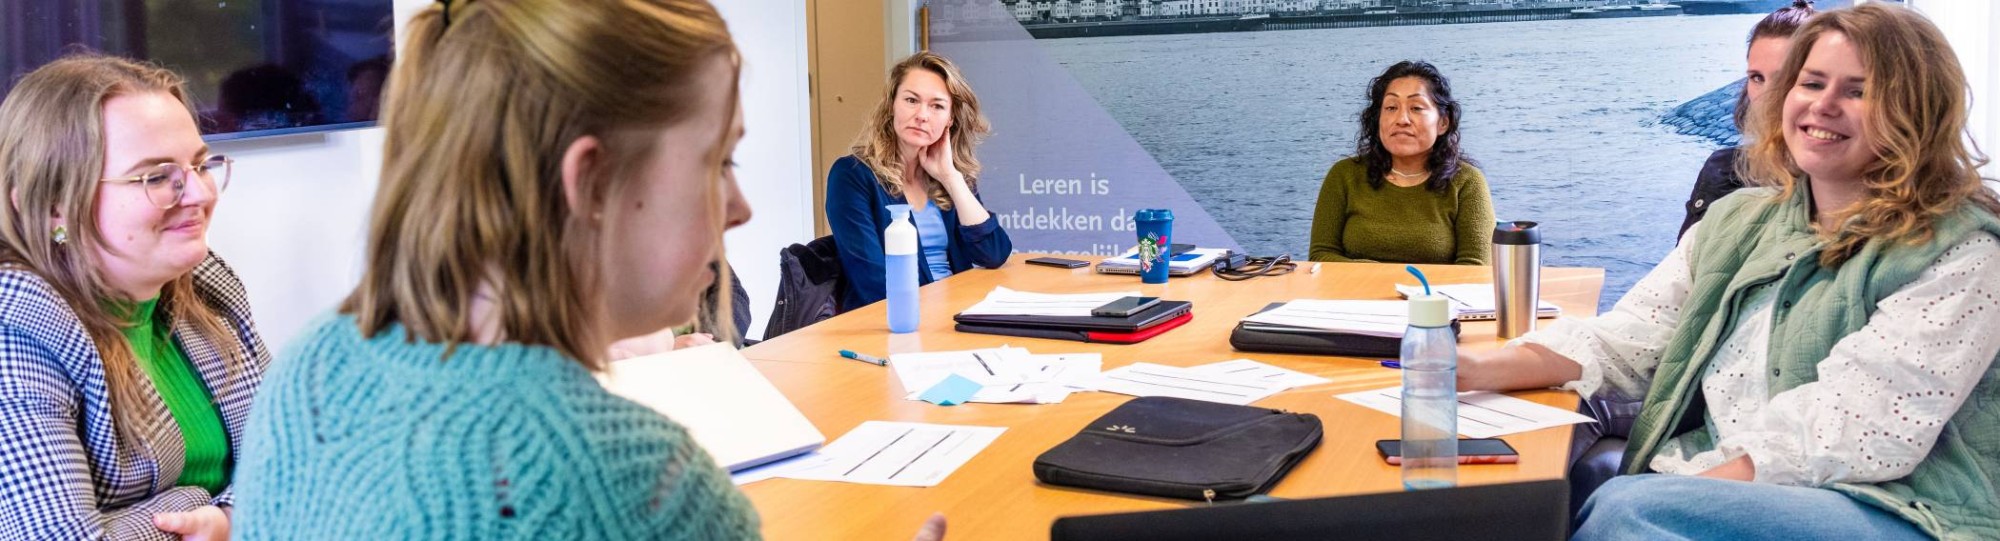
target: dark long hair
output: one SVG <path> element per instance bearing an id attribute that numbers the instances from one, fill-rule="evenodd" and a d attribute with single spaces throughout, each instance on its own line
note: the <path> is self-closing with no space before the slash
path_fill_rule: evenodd
<path id="1" fill-rule="evenodd" d="M 1814 7 L 1814 0 L 1794 0 L 1790 5 L 1776 10 L 1760 20 L 1753 28 L 1746 40 L 1746 46 L 1752 45 L 1759 39 L 1771 38 L 1788 39 L 1812 16 L 1817 13 Z M 1748 80 L 1739 89 L 1739 94 L 1733 116 L 1736 125 L 1740 130 L 1746 120 L 1748 101 L 1747 90 Z"/>
<path id="2" fill-rule="evenodd" d="M 1393 65 L 1371 81 L 1368 94 L 1369 103 L 1360 116 L 1360 128 L 1355 151 L 1367 169 L 1367 180 L 1371 188 L 1380 189 L 1393 164 L 1393 157 L 1379 139 L 1381 112 L 1388 86 L 1395 80 L 1406 77 L 1417 77 L 1424 80 L 1429 96 L 1446 124 L 1429 153 L 1427 168 L 1432 173 L 1426 184 L 1427 189 L 1441 192 L 1447 189 L 1461 165 L 1477 165 L 1476 161 L 1464 155 L 1460 147 L 1459 126 L 1461 111 L 1459 103 L 1452 98 L 1448 80 L 1431 63 L 1420 61 L 1403 61 Z"/>

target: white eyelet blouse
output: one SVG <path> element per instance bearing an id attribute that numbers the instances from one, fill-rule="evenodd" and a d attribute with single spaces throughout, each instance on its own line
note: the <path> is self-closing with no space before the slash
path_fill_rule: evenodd
<path id="1" fill-rule="evenodd" d="M 1798 486 L 1879 482 L 1905 477 L 1927 456 L 1945 422 L 1953 416 L 2000 351 L 2000 239 L 1980 233 L 1948 250 L 1914 281 L 1882 300 L 1864 328 L 1839 340 L 1827 358 L 1818 364 L 1818 381 L 1770 395 L 1766 368 L 1776 282 L 1752 290 L 1741 322 L 1721 344 L 1701 378 L 1717 449 L 1692 454 L 1678 438 L 1666 443 L 1648 466 L 1661 473 L 1695 474 L 1749 454 L 1759 482 Z M 1562 386 L 1589 397 L 1601 392 L 1627 398 L 1643 397 L 1680 318 L 1680 310 L 1693 282 L 1686 252 L 1701 236 L 1691 228 L 1682 243 L 1607 313 L 1591 319 L 1564 318 L 1514 341 L 1541 345 L 1582 365 L 1582 378 Z"/>

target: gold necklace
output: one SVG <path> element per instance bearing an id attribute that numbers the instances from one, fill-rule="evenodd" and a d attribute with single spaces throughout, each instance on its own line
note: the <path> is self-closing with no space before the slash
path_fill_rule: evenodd
<path id="1" fill-rule="evenodd" d="M 1403 178 L 1414 178 L 1423 177 L 1429 175 L 1428 171 L 1417 173 L 1406 173 L 1392 167 L 1391 172 L 1396 175 Z"/>

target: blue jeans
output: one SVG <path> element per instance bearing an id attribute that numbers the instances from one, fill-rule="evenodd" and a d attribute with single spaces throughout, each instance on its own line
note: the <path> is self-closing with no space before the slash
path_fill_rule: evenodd
<path id="1" fill-rule="evenodd" d="M 1712 479 L 1681 475 L 1643 474 L 1616 477 L 1603 485 L 1589 498 L 1578 517 L 1579 527 L 1572 540 L 1658 540 L 1681 539 L 1773 540 L 1829 539 L 1926 540 L 1930 538 L 1905 520 L 1831 490 Z"/>

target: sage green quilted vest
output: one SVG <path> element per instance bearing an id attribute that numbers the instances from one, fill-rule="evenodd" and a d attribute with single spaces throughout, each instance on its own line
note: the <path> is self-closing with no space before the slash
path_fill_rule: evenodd
<path id="1" fill-rule="evenodd" d="M 1840 339 L 1863 328 L 1881 300 L 1913 281 L 1948 249 L 1981 231 L 2000 236 L 2000 219 L 1970 204 L 1936 222 L 1936 236 L 1927 244 L 1871 242 L 1836 270 L 1817 264 L 1823 243 L 1810 231 L 1810 196 L 1808 188 L 1780 200 L 1773 189 L 1744 190 L 1713 203 L 1689 255 L 1694 284 L 1683 307 L 1682 324 L 1672 336 L 1634 426 L 1624 460 L 1624 474 L 1644 472 L 1665 441 L 1685 433 L 1688 453 L 1712 450 L 1714 429 L 1697 400 L 1701 377 L 1720 343 L 1739 325 L 1752 287 L 1776 283 L 1768 358 L 1770 392 L 1774 394 L 1817 380 L 1817 367 Z M 1992 364 L 1958 412 L 1947 422 L 1929 456 L 1906 478 L 1871 484 L 1837 483 L 1826 487 L 1908 520 L 1938 539 L 2000 539 L 2000 404 L 2000 361 Z M 2000 329 L 1964 329 L 1965 333 L 1996 332 Z"/>

